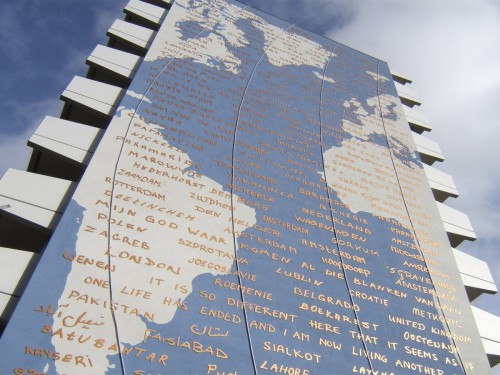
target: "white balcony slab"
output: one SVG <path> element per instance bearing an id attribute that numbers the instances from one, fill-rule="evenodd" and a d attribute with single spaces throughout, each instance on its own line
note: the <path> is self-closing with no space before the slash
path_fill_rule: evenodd
<path id="1" fill-rule="evenodd" d="M 89 79 L 78 76 L 76 75 L 61 95 L 61 99 L 66 102 L 73 103 L 77 103 L 85 107 L 92 109 L 108 116 L 112 116 L 116 110 L 118 104 L 124 94 L 125 90 L 118 87 Z"/>
<path id="2" fill-rule="evenodd" d="M 406 101 L 409 106 L 412 107 L 416 105 L 418 106 L 422 104 L 422 103 L 417 92 L 413 89 L 407 86 L 408 85 L 403 85 L 397 82 L 395 82 L 396 89 L 400 98 Z"/>
<path id="3" fill-rule="evenodd" d="M 476 321 L 477 326 L 487 355 L 496 357 L 500 356 L 500 317 L 494 315 L 476 307 L 472 306 L 473 315 Z"/>
<path id="4" fill-rule="evenodd" d="M 150 0 L 150 2 L 154 3 L 154 4 L 162 7 L 168 9 L 170 8 L 174 0 Z"/>
<path id="5" fill-rule="evenodd" d="M 453 248 L 453 251 L 462 280 L 465 286 L 477 289 L 483 290 L 488 293 L 496 293 L 498 290 L 487 263 L 475 257 Z"/>
<path id="6" fill-rule="evenodd" d="M 119 75 L 125 78 L 131 79 L 137 70 L 142 60 L 139 56 L 102 45 L 97 45 L 87 60 L 87 64 L 97 66 L 103 68 Z"/>
<path id="7" fill-rule="evenodd" d="M 391 70 L 390 72 L 394 80 L 404 85 L 404 84 L 408 83 L 412 83 L 413 79 L 405 75 L 395 71 Z"/>
<path id="8" fill-rule="evenodd" d="M 158 25 L 160 24 L 167 12 L 167 10 L 163 8 L 137 0 L 130 0 L 124 10 L 125 13 L 132 13 L 147 20 L 148 21 Z"/>
<path id="9" fill-rule="evenodd" d="M 433 160 L 440 161 L 444 161 L 444 156 L 440 148 L 438 143 L 423 136 L 419 134 L 412 132 L 412 135 L 419 153 L 424 155 Z"/>
<path id="10" fill-rule="evenodd" d="M 431 189 L 435 190 L 439 192 L 444 196 L 458 197 L 459 193 L 457 189 L 453 180 L 452 176 L 433 167 L 424 164 L 423 167 L 425 173 L 429 181 Z"/>
<path id="11" fill-rule="evenodd" d="M 464 213 L 439 202 L 436 202 L 438 209 L 440 215 L 447 233 L 469 240 L 475 240 L 476 236 L 473 228 L 467 215 Z"/>
<path id="12" fill-rule="evenodd" d="M 70 193 L 74 190 L 75 184 L 69 181 L 47 176 L 13 169 L 8 169 L 4 176 L 0 181 L 0 206 L 9 206 L 1 211 L 14 215 L 51 230 L 55 228 L 60 217 L 70 198 Z"/>
<path id="13" fill-rule="evenodd" d="M 432 126 L 429 120 L 426 115 L 421 112 L 403 105 L 404 114 L 408 122 L 412 127 L 417 129 L 420 131 L 432 131 Z"/>
<path id="14" fill-rule="evenodd" d="M 24 275 L 31 274 L 36 262 L 31 262 L 40 255 L 32 252 L 0 247 L 0 292 L 6 294 L 15 295 L 24 289 L 27 283 L 27 279 Z"/>
<path id="15" fill-rule="evenodd" d="M 142 48 L 146 50 L 150 47 L 154 34 L 153 30 L 120 20 L 115 20 L 111 27 L 108 29 L 107 33 L 110 37 L 119 39 L 130 43 L 138 47 Z"/>
<path id="16" fill-rule="evenodd" d="M 49 150 L 62 156 L 86 165 L 91 158 L 99 141 L 103 134 L 103 130 L 82 124 L 53 117 L 47 116 L 35 131 L 28 141 L 28 145 L 36 149 L 42 150 Z"/>

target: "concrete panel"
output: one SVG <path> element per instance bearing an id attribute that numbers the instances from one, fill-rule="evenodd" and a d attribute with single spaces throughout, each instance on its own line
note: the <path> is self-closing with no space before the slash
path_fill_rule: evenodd
<path id="1" fill-rule="evenodd" d="M 0 247 L 0 293 L 14 295 L 18 295 L 22 293 L 27 282 L 25 275 L 25 273 L 29 275 L 32 271 L 39 255 L 31 252 L 8 248 Z"/>
<path id="2" fill-rule="evenodd" d="M 391 69 L 390 73 L 394 81 L 398 82 L 404 85 L 404 84 L 408 83 L 412 83 L 413 79 L 409 77 L 408 76 L 395 71 Z"/>
<path id="3" fill-rule="evenodd" d="M 473 306 L 472 309 L 480 335 L 482 339 L 485 350 L 488 356 L 500 357 L 500 317 L 496 316 L 478 308 Z"/>
<path id="4" fill-rule="evenodd" d="M 97 128 L 53 117 L 47 116 L 42 122 L 28 141 L 28 145 L 34 148 L 44 150 L 49 150 L 82 164 L 87 164 L 92 156 L 103 133 L 103 131 Z"/>
<path id="5" fill-rule="evenodd" d="M 87 60 L 87 64 L 98 66 L 126 78 L 131 79 L 136 71 L 139 65 L 142 60 L 139 56 L 102 45 L 97 45 Z"/>
<path id="6" fill-rule="evenodd" d="M 454 197 L 458 197 L 459 193 L 456 187 L 452 177 L 448 174 L 428 165 L 424 165 L 424 171 L 429 181 L 430 186 L 435 192 L 436 190 L 435 196 L 441 196 L 445 199 L 439 199 L 440 203 L 449 196 Z"/>
<path id="7" fill-rule="evenodd" d="M 108 30 L 108 35 L 112 37 L 117 38 L 130 43 L 146 50 L 149 49 L 154 33 L 155 32 L 147 28 L 136 25 L 120 20 L 115 20 L 111 27 Z"/>
<path id="8" fill-rule="evenodd" d="M 401 83 L 395 82 L 395 87 L 396 85 L 397 92 L 403 103 L 404 104 L 409 106 L 412 107 L 416 105 L 421 105 L 421 101 L 417 92 L 411 88 L 405 85 L 403 85 L 399 84 Z"/>
<path id="9" fill-rule="evenodd" d="M 413 138 L 417 147 L 417 151 L 423 156 L 422 159 L 426 158 L 430 160 L 439 161 L 444 161 L 444 156 L 440 148 L 438 143 L 418 134 L 412 132 Z"/>
<path id="10" fill-rule="evenodd" d="M 132 13 L 145 19 L 150 22 L 156 24 L 160 24 L 162 20 L 167 12 L 167 10 L 163 8 L 137 0 L 131 0 L 127 5 L 124 10 L 127 13 Z"/>
<path id="11" fill-rule="evenodd" d="M 108 116 L 112 116 L 116 110 L 117 104 L 122 97 L 125 91 L 118 87 L 84 78 L 76 75 L 61 95 L 61 99 L 66 102 L 76 103 L 92 109 Z"/>
<path id="12" fill-rule="evenodd" d="M 429 120 L 426 115 L 421 112 L 403 105 L 404 114 L 407 120 L 411 127 L 415 129 L 420 133 L 424 131 L 432 131 L 432 126 Z"/>
<path id="13" fill-rule="evenodd" d="M 476 236 L 468 216 L 464 213 L 439 202 L 436 202 L 438 209 L 440 215 L 444 225 L 447 233 L 462 238 L 462 240 L 466 239 L 471 240 L 475 240 Z"/>
<path id="14" fill-rule="evenodd" d="M 2 211 L 22 218 L 41 226 L 50 229 L 54 229 L 61 214 L 69 199 L 69 193 L 74 189 L 75 184 L 69 181 L 23 171 L 13 169 L 9 169 L 0 181 L 0 206 L 5 205 L 10 206 Z"/>
<path id="15" fill-rule="evenodd" d="M 491 293 L 495 293 L 498 291 L 487 263 L 475 257 L 453 248 L 454 255 L 457 262 L 457 265 L 465 285 L 471 287 L 484 290 L 486 292 Z"/>

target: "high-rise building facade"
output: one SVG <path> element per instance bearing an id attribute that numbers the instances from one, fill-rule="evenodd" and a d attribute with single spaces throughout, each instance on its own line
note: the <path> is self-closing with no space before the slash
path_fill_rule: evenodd
<path id="1" fill-rule="evenodd" d="M 29 140 L 33 152 L 27 172 L 9 170 L 0 182 L 0 218 L 3 313 L 6 328 L 0 343 L 2 373 L 91 374 L 117 373 L 136 374 L 487 374 L 500 357 L 498 319 L 469 305 L 470 299 L 497 291 L 486 264 L 453 248 L 476 237 L 466 216 L 441 203 L 457 194 L 452 178 L 430 165 L 444 158 L 437 145 L 420 134 L 431 129 L 426 117 L 413 108 L 420 100 L 408 86 L 411 79 L 391 71 L 385 62 L 233 0 L 147 1 L 132 0 L 125 10 L 126 18 L 111 25 L 109 46 L 97 46 L 87 61 L 90 67 L 87 77 L 75 77 L 61 96 L 65 104 L 60 118 L 47 117 Z"/>

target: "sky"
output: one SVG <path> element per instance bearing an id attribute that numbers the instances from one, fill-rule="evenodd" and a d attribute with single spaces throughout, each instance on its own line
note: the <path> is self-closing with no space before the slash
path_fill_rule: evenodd
<path id="1" fill-rule="evenodd" d="M 458 248 L 487 261 L 495 280 L 500 284 L 500 169 L 497 165 L 500 157 L 500 0 L 247 0 L 251 5 L 310 30 L 387 61 L 392 69 L 413 78 L 413 86 L 424 103 L 419 109 L 429 117 L 434 129 L 428 136 L 439 143 L 447 160 L 434 166 L 452 175 L 462 197 L 446 200 L 447 204 L 468 214 L 478 238 L 475 242 L 465 242 Z M 45 115 L 58 116 L 62 107 L 59 96 L 74 75 L 86 75 L 85 60 L 97 43 L 106 44 L 105 33 L 115 18 L 120 17 L 127 0 L 1 0 L 0 5 L 0 111 L 2 118 L 0 125 L 0 176 L 10 167 L 25 170 L 30 153 L 26 142 Z M 500 296 L 484 295 L 472 304 L 500 316 Z M 494 373 L 500 374 L 500 364 Z"/>

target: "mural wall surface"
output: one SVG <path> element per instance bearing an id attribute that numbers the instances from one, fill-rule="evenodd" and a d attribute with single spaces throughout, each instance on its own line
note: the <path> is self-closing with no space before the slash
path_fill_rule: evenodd
<path id="1" fill-rule="evenodd" d="M 386 63 L 242 4 L 220 0 L 178 1 L 174 4 L 107 131 L 0 343 L 0 373 L 5 374 L 295 374 L 485 374 L 490 372 L 450 248 Z"/>

